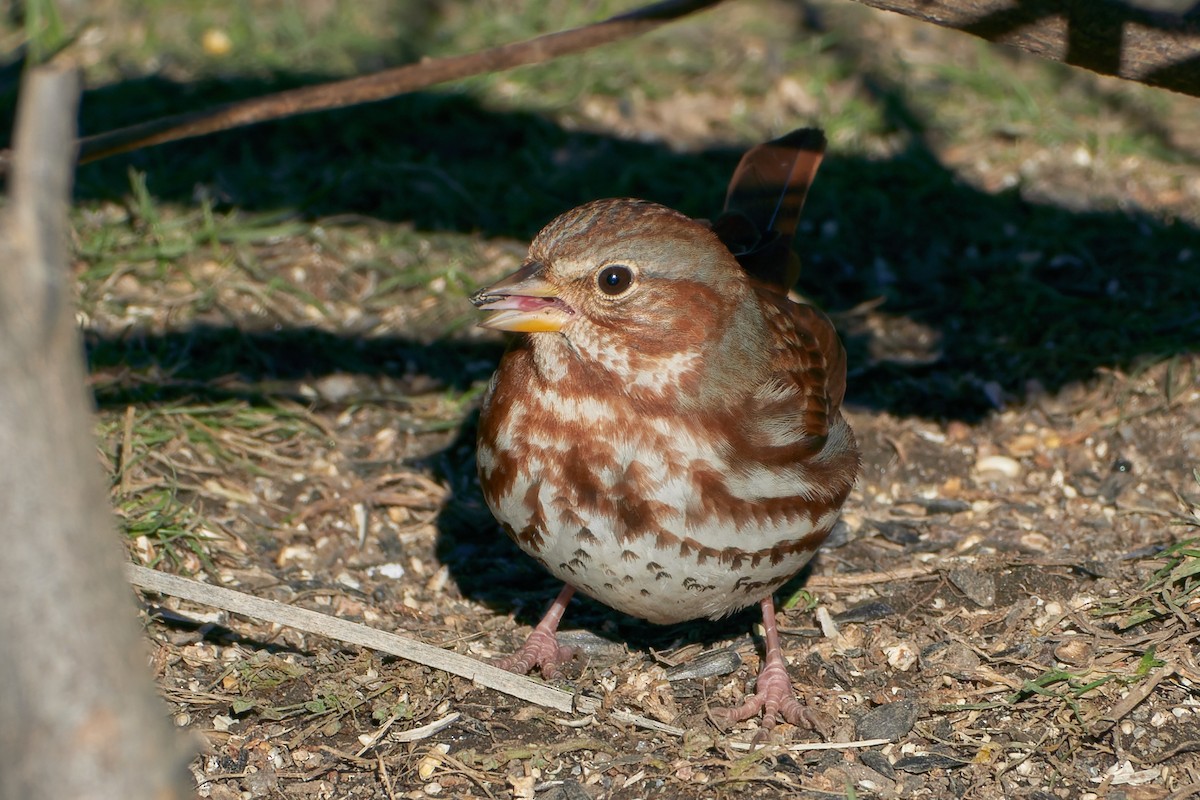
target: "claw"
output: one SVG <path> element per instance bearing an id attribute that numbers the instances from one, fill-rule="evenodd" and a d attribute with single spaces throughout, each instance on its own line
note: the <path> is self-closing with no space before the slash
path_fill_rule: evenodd
<path id="1" fill-rule="evenodd" d="M 559 645 L 553 632 L 547 632 L 539 627 L 533 631 L 519 650 L 515 653 L 496 661 L 496 665 L 506 670 L 520 674 L 528 674 L 536 667 L 544 679 L 551 680 L 559 676 L 559 665 L 569 661 L 577 654 L 574 648 Z"/>
<path id="2" fill-rule="evenodd" d="M 832 727 L 832 720 L 824 713 L 803 704 L 798 700 L 784 662 L 780 645 L 772 597 L 767 596 L 761 603 L 763 613 L 766 647 L 764 665 L 756 681 L 754 694 L 748 697 L 739 705 L 733 708 L 716 710 L 712 713 L 717 722 L 725 727 L 762 713 L 762 727 L 769 730 L 775 727 L 780 718 L 793 725 L 816 731 L 826 739 Z"/>
<path id="3" fill-rule="evenodd" d="M 554 679 L 559 673 L 559 665 L 569 661 L 577 654 L 574 648 L 559 645 L 555 637 L 556 632 L 568 603 L 575 590 L 569 585 L 565 585 L 542 619 L 517 652 L 496 662 L 498 667 L 520 674 L 527 674 L 536 667 L 546 680 Z"/>

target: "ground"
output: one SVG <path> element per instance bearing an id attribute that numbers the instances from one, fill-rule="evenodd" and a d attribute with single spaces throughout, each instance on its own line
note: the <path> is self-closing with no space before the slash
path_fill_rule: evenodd
<path id="1" fill-rule="evenodd" d="M 833 541 L 780 596 L 788 669 L 811 703 L 835 718 L 833 742 L 885 737 L 887 745 L 813 750 L 814 734 L 790 727 L 717 729 L 706 712 L 743 694 L 762 657 L 753 614 L 661 629 L 576 600 L 565 622 L 585 654 L 557 685 L 603 699 L 595 715 L 556 713 L 404 660 L 158 595 L 141 595 L 155 676 L 177 722 L 201 753 L 190 767 L 200 797 L 682 798 L 761 797 L 1186 798 L 1200 793 L 1200 670 L 1195 659 L 1200 599 L 1200 101 L 1102 78 L 844 2 L 734 2 L 631 43 L 391 101 L 147 150 L 80 168 L 73 217 L 80 318 L 98 410 L 99 451 L 132 561 L 371 625 L 486 660 L 514 650 L 558 587 L 500 533 L 480 500 L 472 459 L 477 401 L 504 344 L 476 327 L 469 293 L 518 265 L 530 236 L 556 213 L 598 196 L 639 195 L 702 217 L 718 211 L 726 179 L 746 146 L 803 124 L 826 127 L 831 142 L 796 244 L 805 266 L 798 289 L 833 315 L 850 353 L 848 412 L 867 465 Z M 81 121 L 87 134 L 165 114 L 500 43 L 600 18 L 626 6 L 609 3 L 292 2 L 214 3 L 196 7 L 110 1 L 61 8 L 88 80 Z M 678 677 L 678 670 L 711 661 L 709 677 Z M 23 34 L 7 26 L 0 32 L 10 52 Z M 410 732 L 456 714 L 441 730 Z"/>

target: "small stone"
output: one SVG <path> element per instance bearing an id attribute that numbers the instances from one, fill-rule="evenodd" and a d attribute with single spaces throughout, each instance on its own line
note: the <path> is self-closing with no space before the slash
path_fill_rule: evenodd
<path id="1" fill-rule="evenodd" d="M 973 434 L 971 427 L 965 423 L 955 420 L 947 424 L 946 429 L 946 435 L 948 439 L 954 442 L 962 442 L 969 441 Z"/>
<path id="2" fill-rule="evenodd" d="M 967 646 L 955 641 L 933 643 L 921 652 L 922 668 L 938 675 L 945 675 L 964 680 L 974 679 L 981 664 L 981 658 Z"/>
<path id="3" fill-rule="evenodd" d="M 1009 479 L 1016 479 L 1021 473 L 1021 464 L 1011 457 L 1000 455 L 990 455 L 980 458 L 975 465 L 975 471 L 982 476 L 986 476 L 990 474 L 1002 476 Z"/>
<path id="4" fill-rule="evenodd" d="M 900 642 L 894 645 L 884 647 L 883 650 L 889 666 L 900 671 L 907 671 L 917 662 L 918 656 L 917 652 L 911 645 L 906 642 Z"/>
<path id="5" fill-rule="evenodd" d="M 590 800 L 590 796 L 583 786 L 573 780 L 565 780 L 549 788 L 545 792 L 537 794 L 537 800 Z"/>
<path id="6" fill-rule="evenodd" d="M 1038 448 L 1039 440 L 1035 435 L 1026 433 L 1019 435 L 1009 442 L 1006 448 L 1011 456 L 1020 457 L 1032 455 Z"/>
<path id="7" fill-rule="evenodd" d="M 736 650 L 727 648 L 718 650 L 708 651 L 685 663 L 670 667 L 665 670 L 665 676 L 668 681 L 674 681 L 721 676 L 730 674 L 742 666 L 742 660 Z"/>
<path id="8" fill-rule="evenodd" d="M 347 400 L 360 391 L 358 383 L 353 376 L 344 374 L 331 374 L 316 381 L 314 387 L 319 396 L 324 400 L 330 403 L 340 403 Z"/>
<path id="9" fill-rule="evenodd" d="M 273 769 L 269 765 L 255 771 L 251 772 L 249 767 L 242 779 L 242 786 L 253 798 L 269 796 L 277 791 L 278 785 L 278 777 Z"/>
<path id="10" fill-rule="evenodd" d="M 404 566 L 399 563 L 389 562 L 368 569 L 368 574 L 372 577 L 381 577 L 396 580 L 404 576 L 406 571 Z"/>
<path id="11" fill-rule="evenodd" d="M 863 603 L 832 616 L 833 621 L 837 624 L 858 623 L 882 619 L 894 615 L 897 611 L 884 601 L 871 601 Z"/>
<path id="12" fill-rule="evenodd" d="M 202 48 L 207 55 L 218 57 L 229 54 L 233 48 L 233 41 L 227 32 L 219 28 L 209 28 L 203 32 L 201 39 Z"/>
<path id="13" fill-rule="evenodd" d="M 1051 551 L 1054 546 L 1050 538 L 1039 532 L 1027 532 L 1020 537 L 1019 542 L 1023 549 L 1030 552 L 1043 553 L 1047 553 Z"/>
<path id="14" fill-rule="evenodd" d="M 1061 644 L 1054 651 L 1056 658 L 1060 661 L 1075 666 L 1085 665 L 1091 661 L 1093 650 L 1092 646 L 1085 640 L 1078 638 L 1072 638 Z"/>
<path id="15" fill-rule="evenodd" d="M 957 588 L 969 599 L 981 607 L 987 608 L 994 605 L 996 597 L 996 586 L 994 578 L 990 574 L 967 568 L 958 568 L 950 571 L 948 576 L 951 583 Z"/>
<path id="16" fill-rule="evenodd" d="M 876 707 L 862 716 L 855 725 L 856 736 L 860 739 L 886 739 L 890 741 L 897 741 L 911 730 L 915 724 L 919 708 L 914 700 L 907 698 L 903 700 Z"/>

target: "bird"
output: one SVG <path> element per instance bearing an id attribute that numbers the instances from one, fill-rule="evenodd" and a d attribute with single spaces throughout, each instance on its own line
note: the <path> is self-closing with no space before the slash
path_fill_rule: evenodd
<path id="1" fill-rule="evenodd" d="M 515 333 L 481 401 L 476 469 L 485 501 L 505 533 L 565 586 L 521 648 L 500 665 L 525 675 L 535 668 L 551 680 L 572 654 L 554 636 L 572 595 L 577 591 L 628 615 L 663 625 L 726 616 L 758 603 L 763 617 L 764 658 L 752 694 L 736 707 L 713 710 L 714 719 L 724 726 L 762 715 L 761 726 L 770 730 L 780 721 L 819 730 L 821 713 L 798 700 L 782 654 L 772 594 L 804 567 L 834 527 L 862 464 L 854 435 L 841 410 L 846 384 L 846 352 L 828 316 L 790 294 L 800 264 L 791 246 L 806 195 L 824 155 L 826 139 L 819 129 L 803 128 L 749 149 L 732 175 L 722 213 L 709 223 L 646 200 L 619 198 L 592 201 L 554 218 L 533 240 L 519 270 L 472 295 L 471 302 L 486 314 L 482 327 Z"/>

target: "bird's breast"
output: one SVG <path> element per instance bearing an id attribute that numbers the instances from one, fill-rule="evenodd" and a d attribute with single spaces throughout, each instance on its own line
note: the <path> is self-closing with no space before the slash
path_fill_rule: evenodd
<path id="1" fill-rule="evenodd" d="M 495 515 L 523 549 L 561 579 L 610 606 L 639 617 L 661 623 L 720 616 L 754 603 L 792 576 L 806 563 L 836 520 L 839 505 L 826 498 L 802 464 L 768 464 L 740 459 L 725 429 L 737 422 L 723 415 L 651 413 L 627 398 L 568 391 L 553 385 L 515 387 L 505 379 L 530 380 L 503 371 L 482 414 L 478 461 L 485 498 Z"/>

